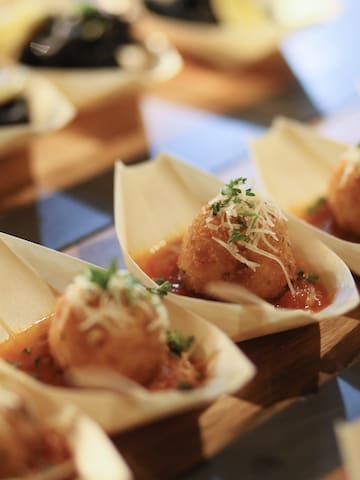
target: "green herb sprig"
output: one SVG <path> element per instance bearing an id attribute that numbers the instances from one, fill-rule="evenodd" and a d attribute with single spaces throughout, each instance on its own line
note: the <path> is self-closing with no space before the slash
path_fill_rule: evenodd
<path id="1" fill-rule="evenodd" d="M 41 362 L 41 358 L 42 357 L 39 356 L 35 357 L 35 358 L 33 362 L 34 367 L 37 368 L 38 368 Z"/>
<path id="2" fill-rule="evenodd" d="M 314 284 L 318 281 L 319 277 L 319 276 L 312 272 L 310 272 L 306 278 L 306 281 L 309 283 Z"/>
<path id="3" fill-rule="evenodd" d="M 241 241 L 245 241 L 245 242 L 249 241 L 249 237 L 241 232 L 241 231 L 233 229 L 231 232 L 229 239 L 229 243 L 233 243 Z"/>
<path id="4" fill-rule="evenodd" d="M 161 278 L 162 279 L 156 279 L 155 282 L 159 284 L 158 285 L 157 287 L 146 287 L 148 291 L 161 297 L 163 297 L 169 293 L 171 289 L 171 284 L 169 281 L 165 281 Z"/>
<path id="5" fill-rule="evenodd" d="M 189 382 L 183 381 L 179 381 L 177 385 L 177 389 L 185 391 L 192 390 L 193 388 L 193 387 Z"/>
<path id="6" fill-rule="evenodd" d="M 183 336 L 176 330 L 168 330 L 167 333 L 167 342 L 170 352 L 174 355 L 180 357 L 182 353 L 189 351 L 193 345 L 195 341 L 195 336 Z"/>
<path id="7" fill-rule="evenodd" d="M 313 272 L 308 272 L 310 273 L 306 276 L 303 268 L 300 268 L 297 273 L 299 278 L 303 279 L 309 283 L 311 284 L 315 284 L 318 281 L 319 277 L 318 275 Z"/>
<path id="8" fill-rule="evenodd" d="M 94 283 L 101 287 L 102 289 L 106 290 L 108 284 L 111 278 L 116 274 L 117 270 L 117 264 L 116 260 L 113 260 L 110 265 L 107 269 L 95 268 L 97 267 L 91 267 L 86 271 L 86 275 L 89 280 Z"/>
<path id="9" fill-rule="evenodd" d="M 23 363 L 20 361 L 16 361 L 6 360 L 6 362 L 15 368 L 17 368 L 17 369 L 21 367 L 22 367 Z"/>
<path id="10" fill-rule="evenodd" d="M 228 243 L 245 242 L 250 242 L 250 237 L 245 232 L 248 228 L 253 229 L 258 219 L 258 214 L 254 212 L 250 212 L 245 210 L 255 208 L 255 203 L 245 199 L 247 197 L 256 197 L 251 187 L 243 187 L 247 181 L 247 177 L 240 177 L 230 181 L 221 188 L 221 193 L 225 198 L 213 203 L 211 206 L 213 216 L 216 216 L 222 208 L 226 207 L 231 202 L 238 204 L 243 203 L 246 208 L 244 208 L 244 213 L 236 219 L 236 223 L 230 233 Z M 242 199 L 240 195 L 246 195 Z M 249 221 L 245 220 L 249 217 Z"/>
<path id="11" fill-rule="evenodd" d="M 221 188 L 221 193 L 225 198 L 216 202 L 211 205 L 212 212 L 215 217 L 219 213 L 221 209 L 227 205 L 232 201 L 235 203 L 239 203 L 243 200 L 238 197 L 239 194 L 242 194 L 242 190 L 241 186 L 245 184 L 247 180 L 245 177 L 239 177 L 230 181 Z M 251 197 L 255 196 L 255 194 L 250 187 L 245 189 L 245 195 Z M 249 207 L 252 208 L 248 202 L 246 202 Z"/>

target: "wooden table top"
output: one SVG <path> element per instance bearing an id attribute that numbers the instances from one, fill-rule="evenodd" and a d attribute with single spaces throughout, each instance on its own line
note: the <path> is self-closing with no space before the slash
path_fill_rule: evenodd
<path id="1" fill-rule="evenodd" d="M 35 139 L 24 149 L 1 158 L 0 195 L 0 208 L 4 216 L 15 215 L 20 207 L 36 200 L 50 198 L 54 193 L 99 176 L 110 169 L 117 158 L 130 162 L 145 158 L 152 146 L 154 129 L 169 140 L 184 131 L 189 121 L 193 122 L 194 109 L 220 114 L 245 111 L 277 95 L 283 95 L 296 84 L 294 77 L 279 55 L 275 55 L 262 64 L 246 69 L 219 71 L 194 60 L 186 59 L 183 71 L 175 78 L 166 83 L 152 87 L 140 95 L 105 103 L 90 111 L 80 113 L 74 121 L 64 129 Z M 114 440 L 138 479 L 159 480 L 173 478 L 197 465 L 207 457 L 211 457 L 239 435 L 254 431 L 269 418 L 276 418 L 279 413 L 304 396 L 317 394 L 322 385 L 358 358 L 360 343 L 360 328 L 355 311 L 352 317 L 343 317 L 283 333 L 243 342 L 239 346 L 257 366 L 258 372 L 254 380 L 237 394 L 224 396 L 207 408 L 175 417 L 117 436 Z M 106 262 L 109 255 L 120 255 L 112 224 L 68 245 L 67 252 L 99 263 Z M 343 469 L 338 465 L 334 468 L 323 467 L 322 476 L 332 480 L 346 478 Z M 169 103 L 175 112 L 179 111 L 178 121 L 167 122 L 166 111 L 161 109 Z M 331 118 L 331 127 L 336 133 L 348 117 Z M 195 472 L 193 478 L 241 478 L 236 476 L 197 477 Z M 295 473 L 302 465 L 295 465 L 293 478 L 302 478 Z M 252 478 L 268 478 L 255 473 Z M 305 478 L 320 478 L 316 475 Z"/>

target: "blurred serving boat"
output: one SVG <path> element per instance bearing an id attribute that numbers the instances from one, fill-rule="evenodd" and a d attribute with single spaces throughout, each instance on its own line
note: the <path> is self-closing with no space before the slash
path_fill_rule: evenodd
<path id="1" fill-rule="evenodd" d="M 358 148 L 337 142 L 322 136 L 313 128 L 291 120 L 279 118 L 275 121 L 269 131 L 252 142 L 253 156 L 261 182 L 268 195 L 275 199 L 284 210 L 299 217 L 304 227 L 326 244 L 342 258 L 354 273 L 360 275 L 360 247 L 359 236 L 353 231 L 341 228 L 336 223 L 331 204 L 339 205 L 341 221 L 345 222 L 346 228 L 355 222 L 354 227 L 360 228 L 360 218 L 358 197 L 359 191 L 359 158 Z M 341 171 L 345 164 L 347 169 Z"/>
<path id="2" fill-rule="evenodd" d="M 181 57 L 175 49 L 170 46 L 163 35 L 149 35 L 142 41 L 137 40 L 133 30 L 133 15 L 129 13 L 120 15 L 97 9 L 92 6 L 87 6 L 78 11 L 66 9 L 62 13 L 53 6 L 42 10 L 43 14 L 32 27 L 18 49 L 17 55 L 19 62 L 48 78 L 79 108 L 88 107 L 110 97 L 124 95 L 138 90 L 144 86 L 169 79 L 179 71 L 182 65 Z"/>
<path id="3" fill-rule="evenodd" d="M 54 85 L 45 78 L 20 66 L 0 68 L 0 154 L 21 146 L 31 137 L 53 131 L 62 128 L 74 118 L 76 112 L 74 107 L 64 94 L 59 91 Z"/>
<path id="4" fill-rule="evenodd" d="M 72 402 L 86 412 L 108 432 L 117 432 L 150 422 L 160 418 L 208 404 L 223 394 L 237 391 L 254 376 L 254 367 L 234 344 L 220 331 L 195 314 L 181 308 L 169 299 L 161 300 L 157 289 L 148 290 L 126 272 L 118 272 L 112 268 L 105 271 L 68 256 L 5 234 L 0 234 L 0 263 L 9 274 L 2 286 L 1 304 L 0 347 L 1 356 L 18 367 L 18 373 L 34 391 L 48 395 L 58 401 Z M 50 342 L 50 351 L 44 351 L 47 347 L 47 337 Z M 63 294 L 58 301 L 54 292 Z"/>
<path id="5" fill-rule="evenodd" d="M 236 341 L 290 329 L 346 313 L 358 304 L 359 296 L 351 273 L 342 260 L 314 236 L 299 220 L 286 216 L 268 200 L 253 200 L 259 196 L 240 178 L 223 185 L 221 181 L 179 160 L 163 154 L 150 162 L 132 167 L 117 164 L 115 183 L 115 225 L 127 266 L 145 285 L 154 286 L 156 278 L 161 276 L 173 284 L 171 300 L 181 306 L 195 312 L 216 325 Z M 217 301 L 212 287 L 212 298 L 207 297 L 206 282 L 220 280 L 236 283 L 254 293 L 244 303 L 244 291 L 238 292 L 237 298 L 243 297 L 238 304 Z M 314 308 L 305 301 L 310 290 L 315 294 L 309 296 L 317 302 L 319 292 L 314 292 L 318 288 L 324 288 L 324 303 Z M 223 288 L 217 298 L 225 298 Z M 297 293 L 297 282 L 304 290 Z M 283 293 L 286 297 L 278 299 L 274 298 Z M 232 294 L 236 287 L 229 285 Z"/>
<path id="6" fill-rule="evenodd" d="M 158 30 L 164 32 L 169 38 L 180 50 L 219 66 L 227 67 L 239 65 L 245 65 L 259 61 L 276 51 L 283 37 L 294 29 L 329 20 L 335 17 L 339 11 L 339 0 L 327 0 L 320 2 L 285 0 L 207 0 L 182 1 L 178 0 L 145 0 L 146 12 L 139 25 L 140 30 L 145 34 L 151 31 Z"/>
<path id="7" fill-rule="evenodd" d="M 26 377 L 4 361 L 0 361 L 0 449 L 2 456 L 0 467 L 0 478 L 52 480 L 93 480 L 99 478 L 110 480 L 132 480 L 132 475 L 122 458 L 106 436 L 97 425 L 84 414 L 74 407 L 55 400 L 45 393 L 32 388 Z"/>

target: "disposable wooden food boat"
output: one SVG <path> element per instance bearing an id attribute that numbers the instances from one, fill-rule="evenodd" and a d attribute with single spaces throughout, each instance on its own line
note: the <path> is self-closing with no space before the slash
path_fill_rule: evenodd
<path id="1" fill-rule="evenodd" d="M 254 367 L 241 352 L 223 333 L 201 318 L 164 299 L 168 310 L 171 327 L 186 335 L 195 335 L 196 343 L 193 354 L 206 362 L 206 380 L 202 386 L 190 391 L 173 390 L 152 392 L 126 379 L 117 378 L 116 389 L 122 393 L 93 389 L 61 388 L 44 384 L 28 376 L 25 380 L 34 391 L 42 392 L 59 401 L 72 402 L 92 417 L 108 432 L 117 432 L 184 411 L 207 404 L 223 394 L 238 391 L 254 374 Z M 2 313 L 2 323 L 5 327 L 0 327 L 0 340 L 4 341 L 9 337 L 8 330 L 17 333 L 25 330 L 53 310 L 55 301 L 54 290 L 62 292 L 75 276 L 83 271 L 89 265 L 75 258 L 8 235 L 0 234 L 0 261 L 3 269 L 7 274 L 0 283 L 2 291 L 0 298 L 0 306 Z"/>
<path id="2" fill-rule="evenodd" d="M 46 77 L 79 109 L 90 107 L 114 96 L 119 97 L 137 92 L 142 88 L 171 78 L 179 72 L 182 67 L 182 59 L 177 50 L 170 45 L 163 35 L 157 34 L 153 35 L 150 31 L 143 43 L 148 45 L 153 58 L 153 64 L 148 67 L 140 68 L 132 72 L 119 67 L 103 68 L 77 68 L 62 69 L 58 68 L 47 68 L 27 67 L 33 72 Z M 23 43 L 31 31 L 31 25 L 35 24 L 49 15 L 71 15 L 74 11 L 74 2 L 70 0 L 37 0 L 36 14 L 28 9 L 22 0 L 15 0 L 4 7 L 4 14 L 6 18 L 4 22 L 5 27 L 11 34 L 11 39 L 14 46 L 13 57 L 18 56 Z M 129 7 L 129 16 L 136 15 L 139 8 L 137 0 L 123 4 Z M 107 7 L 117 13 L 122 7 L 121 2 L 115 1 L 107 1 Z M 2 43 L 8 48 L 6 40 L 0 33 L 0 48 Z M 23 18 L 25 10 L 27 18 Z M 24 10 L 23 15 L 18 14 Z M 24 30 L 29 32 L 24 34 Z"/>
<path id="3" fill-rule="evenodd" d="M 222 184 L 219 180 L 184 163 L 166 155 L 159 155 L 156 159 L 150 162 L 130 167 L 118 163 L 116 168 L 115 187 L 115 221 L 117 233 L 128 269 L 146 285 L 155 285 L 154 281 L 146 274 L 136 262 L 137 258 L 150 251 L 153 247 L 159 246 L 182 235 L 203 206 L 217 194 Z M 218 302 L 172 294 L 169 295 L 169 301 L 196 313 L 219 327 L 233 339 L 237 341 L 290 329 L 344 314 L 358 304 L 359 296 L 351 274 L 343 261 L 313 235 L 300 221 L 291 217 L 288 223 L 290 237 L 295 251 L 320 277 L 325 287 L 335 295 L 329 306 L 316 313 L 302 310 L 276 308 L 266 302 L 250 305 Z"/>
<path id="4" fill-rule="evenodd" d="M 74 118 L 76 112 L 74 107 L 70 101 L 50 82 L 45 78 L 40 75 L 30 72 L 27 68 L 14 66 L 15 67 L 5 67 L 0 70 L 0 98 L 2 92 L 15 88 L 13 93 L 23 95 L 29 104 L 30 122 L 26 124 L 20 125 L 0 127 L 0 154 L 19 146 L 24 143 L 33 136 L 47 133 L 62 128 Z"/>
<path id="5" fill-rule="evenodd" d="M 171 41 L 181 50 L 218 66 L 227 67 L 250 64 L 261 60 L 273 53 L 279 48 L 280 42 L 286 34 L 302 26 L 306 26 L 327 20 L 337 15 L 339 8 L 337 0 L 328 0 L 314 12 L 310 14 L 299 24 L 291 14 L 289 18 L 285 17 L 291 10 L 285 13 L 282 18 L 277 19 L 263 13 L 260 17 L 249 21 L 245 19 L 237 21 L 233 18 L 240 16 L 231 4 L 229 12 L 224 0 L 213 1 L 213 9 L 220 22 L 215 24 L 183 20 L 156 14 L 147 9 L 139 22 L 138 28 L 145 36 L 148 32 L 157 30 L 165 33 Z M 234 4 L 236 9 L 240 9 L 236 2 L 226 2 Z"/>
<path id="6" fill-rule="evenodd" d="M 336 142 L 319 135 L 315 130 L 298 122 L 286 119 L 277 119 L 267 133 L 252 142 L 253 156 L 261 182 L 268 195 L 274 198 L 281 207 L 288 212 L 293 212 L 313 204 L 317 199 L 326 195 L 329 179 L 334 166 L 339 162 L 341 154 L 347 149 L 347 145 Z M 303 226 L 322 241 L 342 258 L 354 273 L 360 275 L 360 244 L 344 240 L 327 233 L 316 227 L 300 220 Z"/>
<path id="7" fill-rule="evenodd" d="M 180 50 L 219 66 L 226 67 L 251 64 L 264 58 L 277 50 L 280 40 L 284 34 L 284 29 L 271 22 L 266 22 L 258 26 L 248 26 L 242 27 L 206 24 L 195 22 L 177 20 L 147 12 L 136 28 L 145 35 L 150 31 L 158 30 L 165 33 L 172 43 L 177 46 Z"/>
<path id="8" fill-rule="evenodd" d="M 64 435 L 72 455 L 72 461 L 67 461 L 64 470 L 72 469 L 73 464 L 77 473 L 76 480 L 95 480 L 102 478 L 109 480 L 129 480 L 133 478 L 131 473 L 124 461 L 100 427 L 86 415 L 76 408 L 70 405 L 64 404 L 33 385 L 26 375 L 16 370 L 4 361 L 0 361 L 0 386 L 18 394 L 38 417 L 46 422 L 50 422 L 59 433 Z M 35 477 L 39 480 L 69 478 L 69 475 L 52 477 L 50 471 L 47 471 L 47 476 L 40 475 Z"/>

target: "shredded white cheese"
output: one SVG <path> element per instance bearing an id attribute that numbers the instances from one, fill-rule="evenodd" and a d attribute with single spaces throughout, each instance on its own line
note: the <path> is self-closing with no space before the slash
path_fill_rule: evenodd
<path id="1" fill-rule="evenodd" d="M 147 329 L 152 331 L 158 328 L 165 330 L 169 324 L 167 311 L 159 296 L 150 292 L 129 273 L 125 271 L 119 271 L 111 277 L 105 289 L 92 281 L 84 274 L 76 277 L 74 281 L 65 291 L 66 306 L 62 311 L 62 315 L 58 322 L 64 322 L 73 308 L 84 319 L 78 328 L 82 331 L 86 331 L 99 324 L 112 335 L 117 336 L 131 323 L 136 322 L 137 318 L 134 309 L 141 309 L 148 320 Z"/>
<path id="2" fill-rule="evenodd" d="M 276 243 L 279 239 L 274 228 L 274 220 L 279 220 L 287 221 L 286 217 L 278 207 L 270 201 L 263 199 L 255 193 L 245 178 L 240 178 L 230 182 L 222 188 L 220 193 L 209 202 L 210 212 L 206 219 L 207 228 L 215 232 L 219 230 L 227 232 L 227 242 L 213 235 L 213 239 L 230 253 L 234 258 L 254 271 L 259 267 L 258 263 L 250 260 L 240 253 L 239 247 L 271 259 L 279 265 L 285 276 L 290 292 L 294 295 L 294 289 L 286 267 L 278 256 L 279 252 Z M 267 250 L 259 247 L 260 243 L 266 246 Z"/>
<path id="3" fill-rule="evenodd" d="M 317 289 L 313 286 L 310 286 L 307 297 L 306 302 L 306 306 L 309 308 L 311 308 L 311 306 L 316 304 L 320 299 L 320 297 L 316 290 Z"/>

